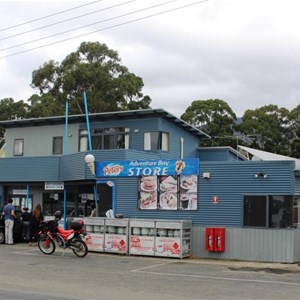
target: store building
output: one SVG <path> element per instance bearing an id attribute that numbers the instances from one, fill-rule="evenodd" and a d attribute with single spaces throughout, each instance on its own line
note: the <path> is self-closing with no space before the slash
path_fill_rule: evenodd
<path id="1" fill-rule="evenodd" d="M 88 126 L 85 115 L 68 116 L 68 125 L 64 116 L 21 120 L 0 121 L 0 128 L 5 129 L 5 152 L 0 159 L 0 204 L 5 205 L 7 197 L 12 197 L 17 207 L 27 206 L 31 208 L 41 202 L 44 215 L 50 215 L 58 209 L 65 210 L 67 216 L 89 216 L 91 209 L 91 204 L 96 201 L 99 216 L 104 216 L 107 210 L 113 209 L 114 214 L 122 214 L 125 218 L 192 220 L 192 256 L 279 262 L 295 262 L 300 260 L 300 237 L 298 209 L 300 205 L 300 167 L 299 160 L 276 156 L 270 157 L 264 152 L 242 147 L 243 154 L 229 147 L 201 148 L 201 139 L 210 137 L 201 131 L 161 109 L 142 110 L 94 114 L 90 114 Z M 223 229 L 222 234 L 216 237 L 223 239 L 221 248 L 217 250 L 210 246 L 210 242 L 217 243 L 212 228 Z M 86 154 L 92 154 L 96 162 L 96 175 L 92 174 L 85 160 Z M 183 170 L 178 170 L 178 163 L 184 166 Z M 92 146 L 93 151 L 88 151 L 89 141 Z M 91 135 L 87 134 L 89 126 Z"/>

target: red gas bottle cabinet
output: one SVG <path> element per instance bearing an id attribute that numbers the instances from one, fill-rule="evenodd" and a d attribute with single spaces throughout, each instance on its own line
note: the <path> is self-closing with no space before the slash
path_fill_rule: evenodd
<path id="1" fill-rule="evenodd" d="M 206 235 L 205 233 L 206 241 L 205 246 L 207 251 L 216 252 L 224 252 L 225 250 L 225 228 L 215 227 L 207 227 L 206 230 Z"/>

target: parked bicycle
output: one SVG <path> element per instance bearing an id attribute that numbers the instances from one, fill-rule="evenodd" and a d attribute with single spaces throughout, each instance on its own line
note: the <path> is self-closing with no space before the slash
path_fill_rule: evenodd
<path id="1" fill-rule="evenodd" d="M 84 234 L 84 224 L 82 220 L 70 223 L 70 230 L 65 230 L 60 227 L 58 223 L 61 218 L 61 212 L 57 211 L 54 215 L 56 219 L 50 221 L 42 222 L 40 226 L 38 246 L 41 252 L 48 255 L 52 254 L 56 249 L 56 245 L 63 249 L 71 249 L 76 256 L 80 257 L 84 257 L 88 254 L 88 249 L 86 244 L 83 239 Z"/>

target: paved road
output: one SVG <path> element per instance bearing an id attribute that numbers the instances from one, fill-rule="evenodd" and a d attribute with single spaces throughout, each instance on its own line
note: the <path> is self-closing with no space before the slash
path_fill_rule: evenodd
<path id="1" fill-rule="evenodd" d="M 124 256 L 95 253 L 89 253 L 86 258 L 77 258 L 69 249 L 64 253 L 60 250 L 49 256 L 42 254 L 37 247 L 30 247 L 24 244 L 18 244 L 12 246 L 0 245 L 0 262 L 1 272 L 0 299 L 47 299 L 52 300 L 77 299 L 130 300 L 134 299 L 151 300 L 238 299 L 300 299 L 300 267 L 296 264 L 291 265 L 283 264 L 270 264 L 190 259 L 178 260 L 136 256 Z"/>

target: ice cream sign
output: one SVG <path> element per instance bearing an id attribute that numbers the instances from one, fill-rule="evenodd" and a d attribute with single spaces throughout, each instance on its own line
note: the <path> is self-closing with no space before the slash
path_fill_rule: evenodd
<path id="1" fill-rule="evenodd" d="M 166 160 L 162 159 L 160 160 L 131 160 L 125 161 L 103 162 L 95 162 L 96 168 L 96 177 L 126 177 L 130 176 L 134 177 L 143 176 L 157 176 L 180 175 L 184 175 L 199 174 L 199 159 L 192 159 Z"/>

